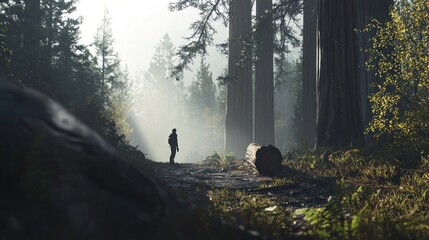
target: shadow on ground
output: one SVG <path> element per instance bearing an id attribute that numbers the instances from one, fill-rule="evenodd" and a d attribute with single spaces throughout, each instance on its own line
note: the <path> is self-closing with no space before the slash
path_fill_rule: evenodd
<path id="1" fill-rule="evenodd" d="M 236 165 L 225 167 L 210 166 L 198 163 L 194 164 L 188 163 L 171 165 L 167 163 L 158 163 L 154 162 L 152 168 L 153 174 L 158 181 L 177 199 L 183 203 L 187 203 L 199 206 L 205 206 L 209 200 L 207 196 L 208 191 L 217 188 L 224 188 L 242 190 L 248 193 L 265 195 L 274 198 L 283 206 L 292 210 L 305 207 L 316 207 L 324 205 L 329 197 L 334 194 L 335 179 L 331 178 L 314 178 L 296 170 L 283 166 L 283 169 L 274 177 L 261 176 L 251 169 L 243 164 L 237 163 Z M 281 178 L 287 178 L 293 180 L 292 183 L 279 186 L 267 187 L 274 181 Z"/>

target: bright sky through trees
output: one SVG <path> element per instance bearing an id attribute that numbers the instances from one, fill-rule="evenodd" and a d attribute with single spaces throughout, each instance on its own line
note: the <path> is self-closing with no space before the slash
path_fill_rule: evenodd
<path id="1" fill-rule="evenodd" d="M 115 49 L 119 54 L 123 64 L 127 64 L 132 73 L 136 69 L 147 70 L 151 59 L 154 54 L 156 43 L 160 41 L 165 34 L 168 33 L 176 47 L 181 44 L 185 43 L 184 37 L 190 35 L 188 29 L 191 22 L 199 18 L 196 11 L 190 10 L 179 12 L 169 12 L 168 5 L 172 0 L 149 0 L 144 1 L 138 0 L 80 0 L 77 6 L 77 14 L 83 17 L 83 22 L 81 26 L 81 41 L 86 44 L 91 44 L 96 31 L 101 22 L 105 6 L 108 8 L 111 18 Z M 221 73 L 226 65 L 226 59 L 215 52 L 213 48 L 207 61 L 214 61 L 211 65 L 212 70 L 215 76 Z M 221 28 L 215 42 L 219 43 L 225 40 L 221 37 L 227 35 L 227 28 Z"/>

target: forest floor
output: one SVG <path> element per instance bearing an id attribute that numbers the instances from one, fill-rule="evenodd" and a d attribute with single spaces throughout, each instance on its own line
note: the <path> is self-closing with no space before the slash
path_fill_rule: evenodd
<path id="1" fill-rule="evenodd" d="M 219 161 L 215 164 L 199 163 L 172 164 L 133 159 L 137 167 L 149 175 L 175 199 L 184 204 L 193 206 L 205 213 L 201 215 L 221 219 L 222 223 L 254 233 L 261 239 L 331 239 L 334 235 L 336 239 L 429 239 L 429 224 L 427 223 L 429 208 L 427 193 L 429 186 L 429 168 L 425 165 L 418 168 L 406 168 L 398 164 L 372 155 L 362 154 L 359 149 L 335 152 L 331 154 L 316 154 L 304 153 L 287 156 L 275 177 L 261 176 L 243 160 Z"/>
<path id="2" fill-rule="evenodd" d="M 208 192 L 214 189 L 221 189 L 240 190 L 250 194 L 256 194 L 273 199 L 282 206 L 291 210 L 306 207 L 315 207 L 320 206 L 326 203 L 328 198 L 333 194 L 332 183 L 333 179 L 322 178 L 316 179 L 312 177 L 305 177 L 300 173 L 295 171 L 291 171 L 286 168 L 274 177 L 261 176 L 242 164 L 243 163 L 237 163 L 226 167 L 212 166 L 197 163 L 193 164 L 189 163 L 171 165 L 168 163 L 154 163 L 153 168 L 154 174 L 163 184 L 172 195 L 182 202 L 196 205 L 202 207 L 209 203 L 209 199 Z M 299 178 L 299 181 L 288 182 L 279 184 L 275 184 L 276 180 L 284 177 L 293 178 Z"/>

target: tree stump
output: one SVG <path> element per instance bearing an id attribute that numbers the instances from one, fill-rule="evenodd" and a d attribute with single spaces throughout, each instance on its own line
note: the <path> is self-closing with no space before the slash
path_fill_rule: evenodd
<path id="1" fill-rule="evenodd" d="M 251 143 L 247 148 L 246 155 L 246 159 L 251 165 L 255 167 L 260 174 L 269 176 L 273 176 L 282 166 L 282 155 L 279 149 L 272 145 L 264 146 L 255 143 Z"/>

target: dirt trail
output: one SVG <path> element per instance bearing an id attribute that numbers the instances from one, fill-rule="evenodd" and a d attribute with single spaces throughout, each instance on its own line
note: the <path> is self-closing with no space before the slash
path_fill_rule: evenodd
<path id="1" fill-rule="evenodd" d="M 208 202 L 207 192 L 214 188 L 219 188 L 240 189 L 248 193 L 268 195 L 273 198 L 285 207 L 293 209 L 312 206 L 319 206 L 325 204 L 329 196 L 333 194 L 333 184 L 332 179 L 315 179 L 305 176 L 299 176 L 300 180 L 293 183 L 279 186 L 262 188 L 261 185 L 270 183 L 276 178 L 261 176 L 244 167 L 239 167 L 235 166 L 226 168 L 203 165 L 204 164 L 177 164 L 172 166 L 166 163 L 155 163 L 153 169 L 156 176 L 168 189 L 176 198 L 183 202 L 204 206 Z M 298 177 L 296 172 L 284 170 L 281 177 Z"/>

